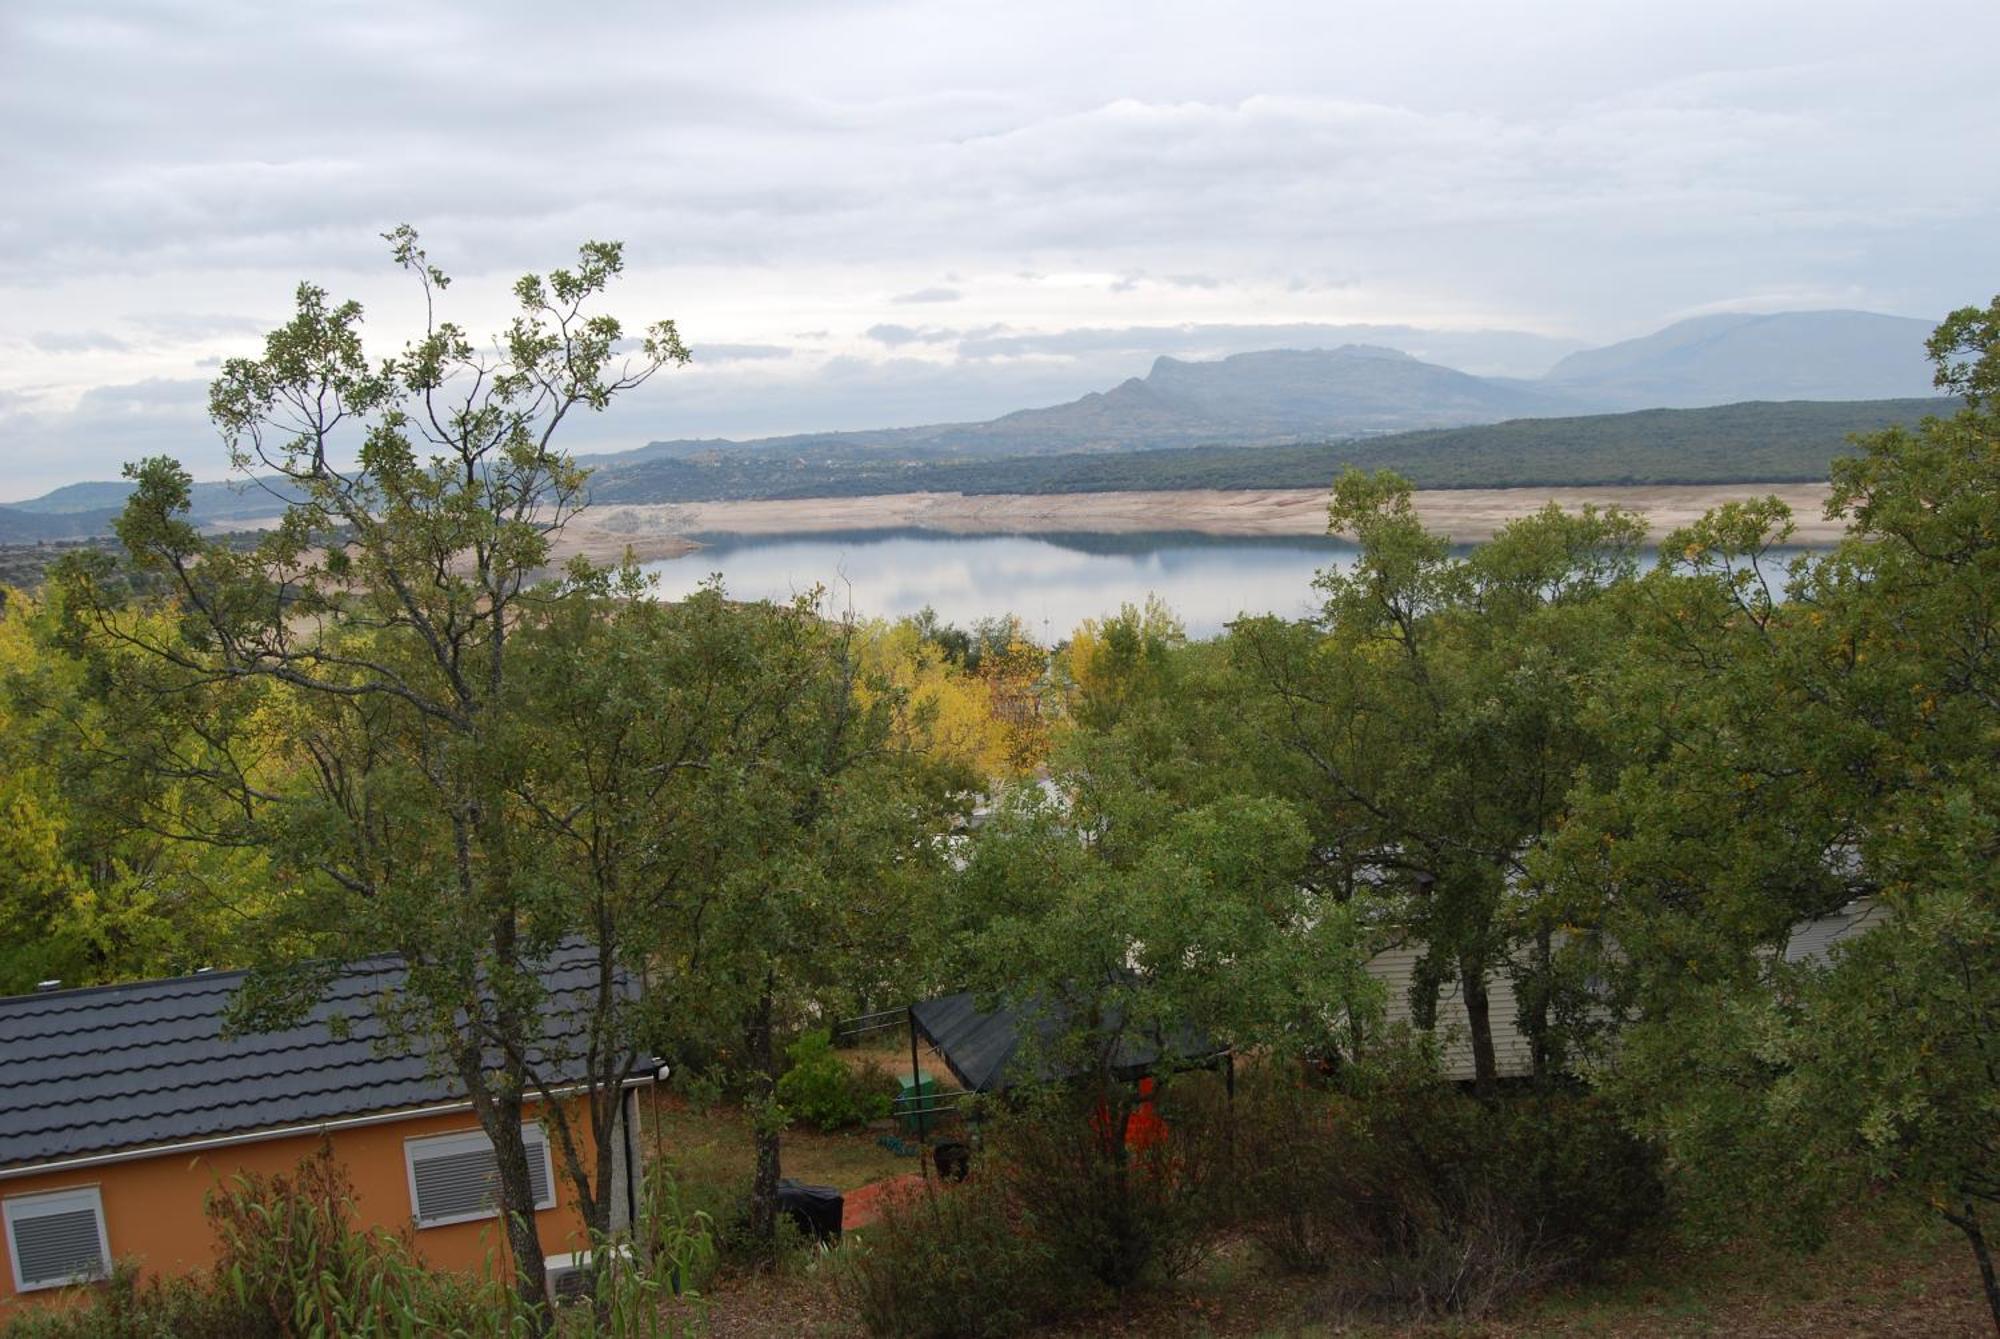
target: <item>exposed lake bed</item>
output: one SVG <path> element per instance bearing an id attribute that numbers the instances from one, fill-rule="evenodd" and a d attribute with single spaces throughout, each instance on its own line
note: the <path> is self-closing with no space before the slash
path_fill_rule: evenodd
<path id="1" fill-rule="evenodd" d="M 1307 614 L 1316 604 L 1313 575 L 1352 556 L 1352 546 L 1325 534 L 1326 490 L 1212 491 L 1022 495 L 903 494 L 844 498 L 590 507 L 564 531 L 557 553 L 613 562 L 628 550 L 659 579 L 662 597 L 679 598 L 718 572 L 734 597 L 782 599 L 821 586 L 829 609 L 894 619 L 928 608 L 960 625 L 1003 614 L 1017 615 L 1036 636 L 1064 638 L 1082 618 L 1102 616 L 1154 594 L 1165 600 L 1194 636 L 1213 635 L 1242 613 Z M 1619 505 L 1645 513 L 1652 542 L 1727 501 L 1775 494 L 1793 508 L 1798 527 L 1795 544 L 1818 547 L 1837 541 L 1843 528 L 1823 516 L 1827 485 L 1779 484 L 1419 491 L 1415 501 L 1427 524 L 1463 545 L 1489 540 L 1505 523 L 1554 501 L 1566 507 Z"/>
<path id="2" fill-rule="evenodd" d="M 628 546 L 641 561 L 672 557 L 696 547 L 691 537 L 702 534 L 779 535 L 910 528 L 957 534 L 1155 533 L 1182 532 L 1222 536 L 1324 537 L 1328 489 L 971 495 L 952 493 L 887 494 L 855 497 L 660 504 L 602 504 L 582 510 L 560 538 L 559 556 L 581 553 L 602 561 L 616 560 Z M 1837 541 L 1845 527 L 1824 517 L 1826 483 L 1419 490 L 1415 502 L 1426 524 L 1463 544 L 1488 540 L 1504 523 L 1553 501 L 1572 508 L 1589 505 L 1625 507 L 1645 513 L 1653 541 L 1727 501 L 1775 494 L 1793 508 L 1800 544 L 1823 545 Z"/>

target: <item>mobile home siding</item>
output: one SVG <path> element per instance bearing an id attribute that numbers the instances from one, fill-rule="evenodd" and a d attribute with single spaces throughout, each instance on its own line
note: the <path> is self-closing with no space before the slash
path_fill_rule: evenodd
<path id="1" fill-rule="evenodd" d="M 0 1180 L 0 1198 L 94 1186 L 101 1192 L 106 1236 L 113 1261 L 133 1261 L 148 1275 L 174 1276 L 209 1267 L 215 1262 L 216 1243 L 203 1206 L 209 1192 L 241 1174 L 287 1175 L 326 1138 L 353 1181 L 357 1219 L 363 1226 L 412 1230 L 416 1248 L 431 1267 L 464 1271 L 505 1267 L 509 1249 L 496 1217 L 417 1229 L 413 1224 L 404 1140 L 476 1130 L 479 1122 L 468 1110 L 295 1136 L 222 1146 L 192 1153 L 166 1154 L 64 1171 L 35 1172 Z M 570 1186 L 557 1174 L 552 1185 L 553 1206 L 535 1215 L 545 1256 L 588 1250 L 589 1241 Z M 62 1295 L 64 1288 L 16 1296 L 11 1269 L 0 1269 L 0 1324 L 12 1309 Z"/>

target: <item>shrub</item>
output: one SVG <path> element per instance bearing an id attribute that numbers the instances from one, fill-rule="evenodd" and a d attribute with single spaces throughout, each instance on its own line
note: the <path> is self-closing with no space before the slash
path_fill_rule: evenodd
<path id="1" fill-rule="evenodd" d="M 873 1339 L 1003 1339 L 1063 1314 L 1078 1302 L 1080 1287 L 1074 1275 L 1065 1272 L 1053 1250 L 1026 1226 L 1018 1206 L 1003 1182 L 977 1175 L 969 1181 L 887 1202 L 880 1225 L 850 1236 L 838 1255 L 840 1285 Z"/>
<path id="2" fill-rule="evenodd" d="M 1419 1071 L 1405 1066 L 1376 1081 L 1336 1090 L 1313 1088 L 1287 1075 L 1265 1074 L 1246 1084 L 1237 1108 L 1235 1214 L 1244 1231 L 1283 1270 L 1326 1277 L 1340 1304 L 1382 1306 L 1420 1315 L 1479 1315 L 1515 1294 L 1583 1271 L 1621 1248 L 1661 1211 L 1662 1199 L 1651 1157 L 1594 1099 L 1584 1094 L 1508 1095 L 1486 1105 Z"/>
<path id="3" fill-rule="evenodd" d="M 1365 1137 L 1356 1104 L 1344 1097 L 1268 1076 L 1240 1085 L 1235 1114 L 1233 1213 L 1251 1238 L 1282 1271 L 1300 1274 L 1325 1274 L 1357 1244 L 1353 1220 L 1358 1187 L 1350 1172 L 1355 1144 Z"/>
<path id="4" fill-rule="evenodd" d="M 1541 1095 L 1526 1094 L 1502 1102 L 1495 1112 L 1500 1122 L 1497 1184 L 1515 1213 L 1535 1225 L 1541 1237 L 1576 1270 L 1586 1270 L 1624 1251 L 1638 1234 L 1660 1221 L 1666 1205 L 1659 1163 L 1653 1150 L 1627 1130 L 1608 1103 L 1584 1091 L 1560 1091 Z"/>
<path id="5" fill-rule="evenodd" d="M 123 1264 L 80 1305 L 22 1311 L 8 1318 L 0 1330 L 9 1339 L 280 1339 L 282 1332 L 271 1318 L 248 1306 L 206 1277 L 166 1280 L 141 1278 L 133 1265 Z"/>
<path id="6" fill-rule="evenodd" d="M 776 1085 L 778 1102 L 791 1116 L 826 1132 L 889 1115 L 890 1101 L 886 1076 L 876 1065 L 857 1073 L 835 1053 L 828 1030 L 806 1032 L 786 1049 L 792 1065 Z"/>
<path id="7" fill-rule="evenodd" d="M 718 1238 L 712 1214 L 686 1202 L 671 1166 L 658 1161 L 646 1168 L 643 1208 L 633 1234 L 641 1256 L 673 1294 L 696 1294 L 710 1283 L 719 1262 Z"/>
<path id="8" fill-rule="evenodd" d="M 324 1142 L 288 1176 L 242 1175 L 210 1195 L 207 1210 L 220 1249 L 215 1279 L 242 1305 L 265 1317 L 278 1334 L 399 1335 L 412 1332 L 478 1335 L 509 1335 L 519 1306 L 511 1290 L 499 1281 L 426 1270 L 408 1234 L 357 1228 L 353 1221 L 353 1189 L 344 1167 L 335 1159 L 330 1143 Z"/>
<path id="9" fill-rule="evenodd" d="M 1103 1287 L 1122 1292 L 1153 1279 L 1179 1277 L 1206 1258 L 1223 1223 L 1220 1184 L 1224 1174 L 1228 1111 L 1212 1075 L 1185 1075 L 1162 1087 L 1155 1101 L 1167 1128 L 1164 1140 L 1134 1148 L 1122 1136 L 1134 1091 L 1120 1084 L 1103 1106 L 1092 1092 L 1049 1092 L 1004 1123 L 997 1138 L 1005 1159 L 1003 1173 L 1035 1233 L 1063 1260 L 1072 1261 Z"/>

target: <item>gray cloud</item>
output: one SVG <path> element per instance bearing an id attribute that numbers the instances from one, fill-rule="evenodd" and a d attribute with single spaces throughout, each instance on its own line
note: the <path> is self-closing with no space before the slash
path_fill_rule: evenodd
<path id="1" fill-rule="evenodd" d="M 0 449 L 5 451 L 4 500 L 19 500 L 81 478 L 116 478 L 120 464 L 154 454 L 169 454 L 185 462 L 198 477 L 216 478 L 224 473 L 221 449 L 207 415 L 208 381 L 198 379 L 157 379 L 96 387 L 80 396 L 74 406 L 60 411 L 40 408 L 35 397 L 18 396 L 0 402 Z"/>
<path id="2" fill-rule="evenodd" d="M 752 343 L 740 344 L 718 343 L 702 343 L 691 348 L 696 360 L 710 363 L 760 361 L 791 358 L 795 351 L 789 347 L 773 344 Z"/>
<path id="3" fill-rule="evenodd" d="M 904 325 L 889 323 L 878 323 L 867 330 L 866 335 L 877 342 L 894 347 L 914 342 L 924 341 L 927 337 L 924 331 Z"/>
<path id="4" fill-rule="evenodd" d="M 567 256 L 582 236 L 624 238 L 633 283 L 672 296 L 702 276 L 711 305 L 683 333 L 719 369 L 648 405 L 749 432 L 964 416 L 1072 394 L 1161 353 L 1229 352 L 1240 337 L 1315 343 L 1345 324 L 1518 327 L 1607 340 L 1701 309 L 1826 305 L 1931 314 L 1987 294 L 2000 207 L 2000 90 L 1985 67 L 2000 30 L 1992 0 L 1940 0 L 1891 19 L 1871 0 L 1698 0 L 1632 9 L 1586 0 L 1354 7 L 1267 0 L 1224 18 L 1204 6 L 1158 6 L 1137 26 L 1123 7 L 1042 0 L 950 11 L 879 3 L 673 7 L 605 0 L 592 31 L 561 27 L 533 6 L 426 7 L 368 0 L 261 21 L 237 0 L 18 0 L 0 8 L 0 119 L 35 134 L 4 149 L 10 207 L 0 225 L 0 341 L 23 351 L 0 390 L 179 379 L 223 342 L 244 351 L 301 276 L 379 303 L 383 229 L 409 218 L 468 293 Z M 32 410 L 39 453 L 101 475 L 130 453 L 107 407 L 86 397 L 73 413 Z M 899 307 L 951 300 L 958 341 L 861 339 L 846 332 L 895 327 Z M 785 348 L 790 340 L 876 355 L 868 367 L 714 351 Z M 655 437 L 678 429 L 611 415 L 592 422 Z M 1517 343 L 1488 366 L 1527 367 L 1544 351 Z M 1472 346 L 1438 337 L 1417 353 L 1447 361 Z M 128 347 L 63 348 L 94 333 Z"/>
<path id="5" fill-rule="evenodd" d="M 125 340 L 101 331 L 82 331 L 78 332 L 38 332 L 29 336 L 29 341 L 38 351 L 54 354 L 68 354 L 102 352 L 125 352 L 131 347 Z"/>
<path id="6" fill-rule="evenodd" d="M 240 315 L 187 312 L 154 312 L 125 317 L 128 323 L 160 339 L 172 341 L 198 340 L 229 336 L 262 335 L 278 323 L 274 319 Z"/>
<path id="7" fill-rule="evenodd" d="M 951 303 L 960 301 L 963 295 L 960 291 L 947 287 L 928 287 L 896 295 L 891 298 L 891 302 L 899 305 Z"/>
<path id="8" fill-rule="evenodd" d="M 933 344 L 946 343 L 960 339 L 964 332 L 948 328 L 928 327 L 921 328 L 891 323 L 879 323 L 866 330 L 867 337 L 886 346 L 897 347 L 914 343 Z"/>
<path id="9" fill-rule="evenodd" d="M 1275 347 L 1328 348 L 1348 344 L 1373 344 L 1402 350 L 1422 359 L 1485 375 L 1538 376 L 1564 355 L 1584 346 L 1580 341 L 1505 330 L 1444 331 L 1401 325 L 1298 323 L 1249 324 L 1190 324 L 1175 326 L 1087 327 L 1056 331 L 1009 331 L 1002 328 L 970 333 L 957 344 L 960 355 L 971 360 L 1047 356 L 1100 360 L 1122 358 L 1137 368 L 1156 354 L 1214 357 Z"/>

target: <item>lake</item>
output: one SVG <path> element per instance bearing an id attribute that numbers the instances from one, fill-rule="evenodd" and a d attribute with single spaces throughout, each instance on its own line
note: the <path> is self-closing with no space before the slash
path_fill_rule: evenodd
<path id="1" fill-rule="evenodd" d="M 913 529 L 759 535 L 700 534 L 701 550 L 644 565 L 659 578 L 662 597 L 678 599 L 718 572 L 733 598 L 782 600 L 823 585 L 828 612 L 894 620 L 931 607 L 943 621 L 967 627 L 979 619 L 1014 613 L 1045 644 L 1066 638 L 1082 619 L 1102 617 L 1154 594 L 1166 602 L 1193 638 L 1213 637 L 1244 613 L 1300 617 L 1319 608 L 1311 582 L 1319 569 L 1352 561 L 1355 546 L 1330 538 L 1217 536 L 1192 532 L 1016 534 L 962 534 Z M 1789 548 L 1772 553 L 1780 564 L 1803 549 Z M 1656 554 L 1648 548 L 1641 559 L 1649 566 Z"/>
<path id="2" fill-rule="evenodd" d="M 705 547 L 680 557 L 646 564 L 670 600 L 689 593 L 711 574 L 721 573 L 728 593 L 737 598 L 785 600 L 818 584 L 825 587 L 828 610 L 893 620 L 930 607 L 946 622 L 967 626 L 980 619 L 1014 613 L 1044 642 L 1066 638 L 1080 621 L 1116 612 L 1121 605 L 1160 595 L 1195 638 L 1216 635 L 1231 620 L 1246 612 L 1301 616 L 1318 607 L 1311 584 L 1315 570 L 1353 557 L 1353 545 L 1316 537 L 1224 537 L 1189 532 L 969 535 L 912 529 L 769 535 L 713 534 L 692 536 Z"/>

